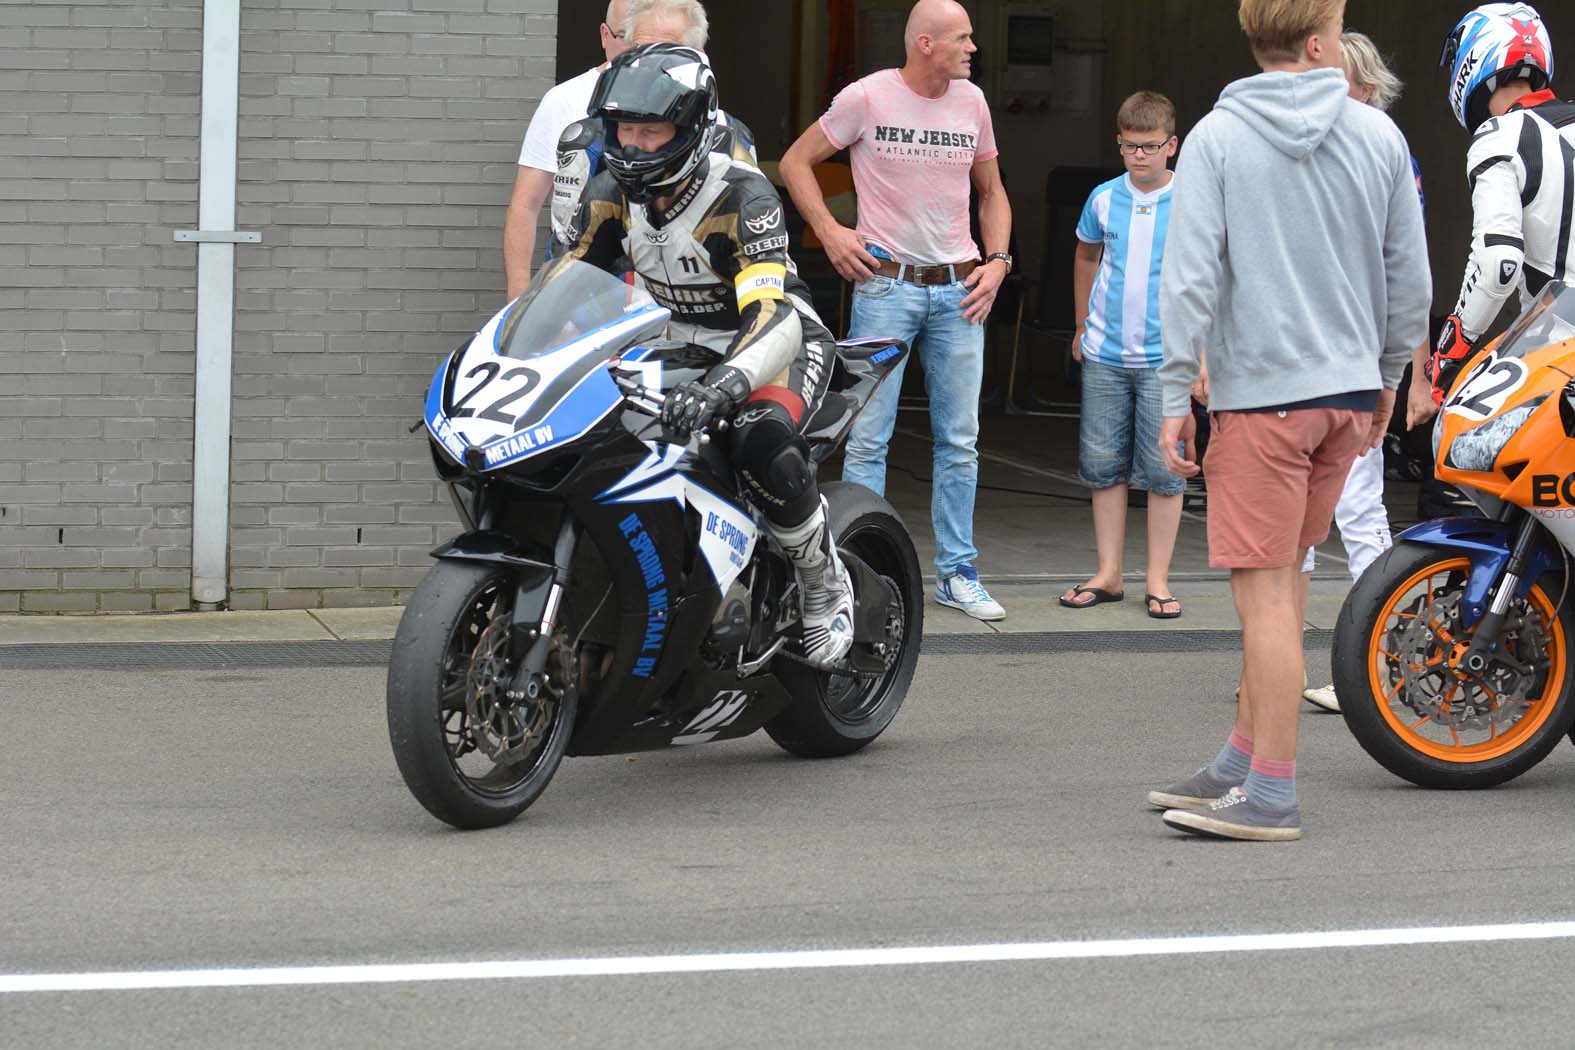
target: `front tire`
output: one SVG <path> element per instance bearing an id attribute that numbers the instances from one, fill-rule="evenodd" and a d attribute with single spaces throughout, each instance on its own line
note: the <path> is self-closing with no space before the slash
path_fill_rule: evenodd
<path id="1" fill-rule="evenodd" d="M 1571 695 L 1575 664 L 1570 649 L 1575 629 L 1568 607 L 1555 609 L 1563 584 L 1562 572 L 1535 582 L 1525 600 L 1512 605 L 1499 646 L 1518 668 L 1495 666 L 1486 682 L 1457 680 L 1451 669 L 1472 633 L 1457 630 L 1457 608 L 1471 567 L 1468 558 L 1452 550 L 1401 541 L 1372 564 L 1348 596 L 1335 629 L 1332 670 L 1345 722 L 1362 747 L 1389 772 L 1427 788 L 1470 789 L 1494 786 L 1516 778 L 1540 762 L 1571 729 L 1575 708 Z"/>
<path id="2" fill-rule="evenodd" d="M 924 608 L 923 581 L 911 536 L 898 514 L 886 501 L 862 485 L 834 481 L 819 486 L 828 506 L 828 522 L 840 551 L 851 552 L 893 583 L 900 599 L 888 620 L 891 638 L 886 670 L 880 677 L 865 680 L 777 660 L 777 674 L 794 698 L 787 708 L 765 726 L 768 735 L 785 750 L 800 757 L 821 758 L 848 755 L 868 746 L 894 719 L 911 685 L 921 646 Z"/>
<path id="3" fill-rule="evenodd" d="M 393 754 L 409 790 L 430 813 L 457 829 L 493 828 L 511 821 L 535 801 L 559 767 L 574 723 L 577 698 L 571 659 L 549 658 L 549 674 L 559 675 L 549 711 L 537 706 L 499 702 L 499 690 L 507 683 L 522 654 L 509 651 L 508 628 L 516 589 L 513 574 L 492 565 L 440 560 L 410 598 L 396 633 L 387 681 L 387 715 Z M 519 741 L 519 747 L 494 761 L 482 740 L 498 745 Z"/>

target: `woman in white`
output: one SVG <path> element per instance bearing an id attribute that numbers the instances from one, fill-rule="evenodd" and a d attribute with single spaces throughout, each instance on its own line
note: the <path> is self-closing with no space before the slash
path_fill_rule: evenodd
<path id="1" fill-rule="evenodd" d="M 1353 581 L 1375 560 L 1392 546 L 1391 532 L 1383 497 L 1383 455 L 1379 449 L 1356 458 L 1347 479 L 1334 515 Z M 1392 73 L 1371 39 L 1360 32 L 1345 32 L 1341 39 L 1351 97 L 1386 112 L 1402 92 L 1402 82 Z M 1408 394 L 1408 422 L 1420 414 L 1434 411 L 1425 379 L 1419 387 L 1414 381 Z M 1333 685 L 1306 689 L 1303 698 L 1326 711 L 1340 710 Z M 1315 551 L 1309 548 L 1302 570 L 1309 573 L 1314 569 Z M 1424 341 L 1420 356 L 1414 355 L 1413 361 L 1426 360 L 1428 348 Z M 1415 401 L 1418 390 L 1426 405 Z"/>

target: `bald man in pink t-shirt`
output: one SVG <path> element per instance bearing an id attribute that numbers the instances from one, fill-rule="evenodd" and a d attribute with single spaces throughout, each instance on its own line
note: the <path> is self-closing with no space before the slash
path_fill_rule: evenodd
<path id="1" fill-rule="evenodd" d="M 1001 620 L 1006 613 L 980 583 L 973 529 L 985 323 L 1001 284 L 1010 271 L 1010 208 L 1000 177 L 992 123 L 985 97 L 968 79 L 975 47 L 967 11 L 954 0 L 919 0 L 909 17 L 904 67 L 879 71 L 847 87 L 783 157 L 780 170 L 798 209 L 819 238 L 838 273 L 855 284 L 849 338 L 897 338 L 920 349 L 925 371 L 934 446 L 932 517 L 936 543 L 937 602 L 983 620 Z M 886 452 L 895 423 L 901 368 L 881 387 L 849 432 L 843 478 L 884 494 Z M 850 151 L 859 214 L 856 230 L 842 226 L 829 213 L 812 168 L 843 148 Z M 978 190 L 984 256 L 970 234 L 970 187 Z"/>

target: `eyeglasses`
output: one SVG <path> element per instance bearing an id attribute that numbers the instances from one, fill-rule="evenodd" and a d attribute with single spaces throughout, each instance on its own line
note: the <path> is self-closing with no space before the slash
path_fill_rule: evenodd
<path id="1" fill-rule="evenodd" d="M 615 30 L 608 24 L 604 22 L 603 26 L 612 38 L 621 42 L 625 40 L 626 35 L 625 32 Z"/>
<path id="2" fill-rule="evenodd" d="M 1130 156 L 1135 155 L 1140 151 L 1146 156 L 1153 156 L 1168 145 L 1171 140 L 1170 138 L 1158 143 L 1130 143 L 1118 138 L 1118 148 L 1122 154 Z"/>

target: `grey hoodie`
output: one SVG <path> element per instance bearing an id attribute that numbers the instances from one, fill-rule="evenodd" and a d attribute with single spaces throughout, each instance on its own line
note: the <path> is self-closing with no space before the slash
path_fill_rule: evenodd
<path id="1" fill-rule="evenodd" d="M 1189 136 L 1180 154 L 1162 271 L 1161 317 L 1165 356 L 1160 374 L 1166 416 L 1188 415 L 1190 390 L 1207 352 L 1211 410 L 1237 410 L 1293 403 L 1336 394 L 1397 388 L 1410 353 L 1426 338 L 1432 293 L 1420 203 L 1407 144 L 1393 122 L 1378 110 L 1350 99 L 1341 70 L 1322 69 L 1303 73 L 1265 73 L 1231 83 Z"/>

